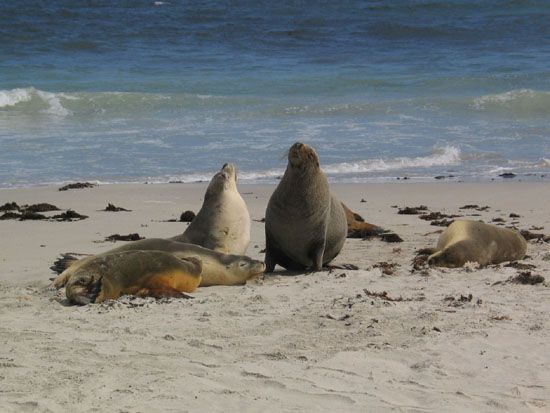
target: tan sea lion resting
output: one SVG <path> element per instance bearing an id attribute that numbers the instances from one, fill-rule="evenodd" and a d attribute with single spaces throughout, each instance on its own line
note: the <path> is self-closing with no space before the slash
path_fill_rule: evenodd
<path id="1" fill-rule="evenodd" d="M 197 258 L 202 262 L 202 278 L 199 286 L 226 285 L 242 285 L 249 279 L 261 274 L 266 269 L 263 262 L 244 256 L 224 254 L 195 245 L 171 240 L 153 238 L 132 242 L 98 255 L 81 259 L 69 265 L 55 280 L 53 285 L 57 288 L 63 287 L 78 268 L 96 257 L 130 251 L 160 251 L 171 254 L 180 259 Z"/>
<path id="2" fill-rule="evenodd" d="M 225 164 L 220 171 L 212 179 L 206 191 L 204 201 L 201 209 L 183 234 L 172 238 L 172 240 L 199 245 L 219 252 L 242 255 L 246 253 L 250 240 L 250 232 L 251 220 L 246 204 L 239 193 L 236 184 L 237 176 L 235 166 L 231 164 Z"/>
<path id="3" fill-rule="evenodd" d="M 347 235 L 348 238 L 365 238 L 378 235 L 387 231 L 376 225 L 367 222 L 358 214 L 354 212 L 350 209 L 342 202 L 342 206 L 346 215 L 347 225 L 348 230 Z"/>
<path id="4" fill-rule="evenodd" d="M 70 302 L 83 305 L 93 302 L 98 303 L 111 299 L 115 299 L 126 294 L 140 296 L 189 298 L 183 293 L 195 291 L 201 280 L 201 265 L 200 260 L 193 258 L 183 259 L 177 258 L 172 254 L 160 251 L 127 251 L 92 257 L 85 259 L 83 263 L 75 268 L 66 285 L 66 295 Z"/>
<path id="5" fill-rule="evenodd" d="M 312 269 L 319 270 L 337 256 L 343 246 L 347 232 L 346 216 L 342 205 L 330 192 L 327 179 L 320 167 L 318 156 L 314 149 L 304 143 L 295 143 L 290 149 L 288 155 L 288 163 L 285 173 L 270 199 L 267 208 L 265 218 L 266 244 L 266 271 L 273 272 L 276 263 L 290 270 Z"/>
<path id="6" fill-rule="evenodd" d="M 467 262 L 476 262 L 483 266 L 490 264 L 496 264 L 506 261 L 520 260 L 526 255 L 527 243 L 520 233 L 514 230 L 495 226 L 476 221 L 464 220 L 459 220 L 453 222 L 440 236 L 435 252 L 428 257 L 428 264 L 433 266 L 452 267 L 461 267 Z"/>

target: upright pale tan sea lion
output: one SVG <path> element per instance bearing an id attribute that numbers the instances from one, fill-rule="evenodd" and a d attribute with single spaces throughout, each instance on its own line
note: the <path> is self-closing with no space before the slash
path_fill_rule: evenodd
<path id="1" fill-rule="evenodd" d="M 337 256 L 343 246 L 347 232 L 346 216 L 341 203 L 330 192 L 327 178 L 321 169 L 318 156 L 314 149 L 304 143 L 295 143 L 290 149 L 288 155 L 288 163 L 285 173 L 270 199 L 267 208 L 265 218 L 266 244 L 266 271 L 273 272 L 276 263 L 290 270 L 299 270 L 308 269 L 319 270 Z"/>
<path id="2" fill-rule="evenodd" d="M 527 243 L 520 233 L 514 230 L 495 226 L 476 221 L 464 220 L 456 220 L 440 236 L 435 253 L 429 256 L 427 261 L 429 265 L 447 267 L 461 267 L 467 262 L 476 262 L 483 266 L 490 264 L 496 264 L 506 261 L 520 260 L 526 255 Z"/>
<path id="3" fill-rule="evenodd" d="M 126 251 L 100 256 L 91 257 L 76 268 L 66 284 L 66 295 L 70 302 L 83 305 L 93 302 L 98 303 L 127 294 L 140 296 L 189 298 L 183 293 L 195 291 L 201 280 L 201 265 L 200 260 L 194 258 L 184 259 L 177 258 L 172 254 L 160 251 Z"/>
<path id="4" fill-rule="evenodd" d="M 57 288 L 64 286 L 80 266 L 84 265 L 89 261 L 102 256 L 130 251 L 160 251 L 171 254 L 180 259 L 197 258 L 202 262 L 202 278 L 199 286 L 226 285 L 242 285 L 248 280 L 262 273 L 265 267 L 263 262 L 244 256 L 224 254 L 192 244 L 185 243 L 164 239 L 146 239 L 127 244 L 98 255 L 84 258 L 73 263 L 56 278 L 53 285 Z"/>
<path id="5" fill-rule="evenodd" d="M 239 193 L 236 184 L 237 176 L 235 166 L 231 164 L 225 164 L 220 171 L 212 179 L 206 191 L 202 207 L 196 216 L 183 234 L 172 238 L 172 240 L 199 245 L 220 252 L 241 255 L 245 254 L 250 241 L 250 232 L 251 220 L 246 204 Z"/>

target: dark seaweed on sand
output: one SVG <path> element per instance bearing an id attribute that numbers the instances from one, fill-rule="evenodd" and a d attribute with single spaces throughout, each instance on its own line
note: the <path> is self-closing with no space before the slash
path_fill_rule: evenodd
<path id="1" fill-rule="evenodd" d="M 138 233 L 133 233 L 126 235 L 114 234 L 109 236 L 104 239 L 107 241 L 113 241 L 111 242 L 120 241 L 136 241 L 140 240 L 145 239 L 145 237 L 141 237 Z"/>
<path id="2" fill-rule="evenodd" d="M 529 271 L 525 271 L 520 273 L 517 276 L 510 279 L 509 282 L 517 284 L 532 285 L 543 283 L 545 279 L 542 275 L 533 274 Z"/>
<path id="3" fill-rule="evenodd" d="M 398 214 L 407 215 L 416 215 L 420 214 L 424 211 L 428 210 L 427 206 L 423 205 L 419 205 L 421 206 L 413 207 L 405 207 L 398 210 Z"/>
<path id="4" fill-rule="evenodd" d="M 520 232 L 523 237 L 528 241 L 533 240 L 548 242 L 550 242 L 550 236 L 543 234 L 538 233 L 534 233 L 528 230 L 521 230 Z"/>
<path id="5" fill-rule="evenodd" d="M 55 215 L 51 217 L 52 220 L 61 221 L 66 221 L 81 220 L 89 218 L 87 217 L 89 216 L 82 215 L 70 209 L 65 212 L 61 214 Z"/>
<path id="6" fill-rule="evenodd" d="M 65 191 L 71 189 L 94 188 L 93 187 L 97 186 L 97 185 L 87 182 L 81 183 L 83 182 L 78 182 L 76 183 L 68 184 L 59 188 L 59 191 Z"/>
<path id="7" fill-rule="evenodd" d="M 192 222 L 195 217 L 196 216 L 194 212 L 190 210 L 187 210 L 182 213 L 180 217 L 180 222 Z"/>
<path id="8" fill-rule="evenodd" d="M 61 210 L 56 206 L 48 203 L 37 203 L 39 204 L 35 204 L 27 206 L 22 206 L 21 209 L 23 209 L 27 212 L 32 212 L 36 213 L 43 212 L 57 211 Z"/>
<path id="9" fill-rule="evenodd" d="M 17 203 L 13 202 L 8 202 L 1 206 L 0 207 L 0 211 L 19 211 L 20 209 L 20 208 Z"/>
<path id="10" fill-rule="evenodd" d="M 19 218 L 19 220 L 23 221 L 24 220 L 44 220 L 48 219 L 45 215 L 29 211 L 24 211 Z"/>
<path id="11" fill-rule="evenodd" d="M 4 220 L 19 219 L 21 216 L 21 214 L 13 212 L 7 211 L 9 212 L 6 212 L 2 215 L 0 216 L 0 220 Z"/>
<path id="12" fill-rule="evenodd" d="M 121 207 L 114 206 L 116 205 L 109 203 L 108 203 L 107 207 L 102 211 L 113 212 L 130 212 L 132 211 Z"/>

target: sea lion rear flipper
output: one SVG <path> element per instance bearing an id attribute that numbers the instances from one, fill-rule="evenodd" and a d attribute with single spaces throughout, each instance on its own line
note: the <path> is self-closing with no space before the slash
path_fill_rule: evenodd
<path id="1" fill-rule="evenodd" d="M 50 268 L 53 271 L 58 274 L 60 274 L 67 269 L 75 262 L 79 260 L 79 258 L 73 254 L 68 253 L 64 253 L 56 260 Z"/>
<path id="2" fill-rule="evenodd" d="M 146 288 L 142 289 L 136 293 L 136 296 L 140 297 L 144 297 L 165 298 L 181 298 L 190 299 L 194 298 L 194 297 L 167 286 L 152 288 Z"/>

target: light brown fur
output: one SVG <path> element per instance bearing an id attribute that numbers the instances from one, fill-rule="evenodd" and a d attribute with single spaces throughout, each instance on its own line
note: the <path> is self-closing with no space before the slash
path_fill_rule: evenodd
<path id="1" fill-rule="evenodd" d="M 77 304 L 98 303 L 111 299 L 115 299 L 126 294 L 143 296 L 164 297 L 186 297 L 183 293 L 194 291 L 200 283 L 202 267 L 200 260 L 192 258 L 188 259 L 180 259 L 169 253 L 161 251 L 144 251 L 139 250 L 121 252 L 100 256 L 86 258 L 80 265 L 76 266 L 67 282 L 66 289 L 66 295 L 69 301 Z"/>
<path id="2" fill-rule="evenodd" d="M 223 253 L 242 255 L 246 253 L 250 240 L 250 230 L 251 222 L 247 206 L 236 188 L 237 174 L 234 164 L 225 164 L 220 171 L 212 179 L 206 191 L 204 201 L 201 209 L 183 234 L 172 238 L 175 241 L 194 244 Z"/>
<path id="3" fill-rule="evenodd" d="M 194 257 L 200 259 L 202 266 L 202 277 L 200 286 L 223 285 L 242 285 L 249 279 L 261 274 L 265 268 L 263 263 L 245 256 L 225 254 L 195 245 L 171 240 L 152 238 L 129 243 L 101 254 L 100 256 L 129 251 L 141 250 L 146 251 L 162 251 L 172 254 L 178 258 L 186 259 Z M 68 280 L 80 266 L 85 264 L 95 257 L 87 257 L 73 263 L 54 280 L 54 287 L 60 288 L 66 284 Z"/>
<path id="4" fill-rule="evenodd" d="M 428 265 L 447 267 L 461 267 L 467 262 L 475 262 L 482 266 L 521 259 L 525 256 L 527 245 L 526 241 L 517 231 L 475 221 L 459 220 L 452 223 L 440 236 L 435 253 L 428 257 Z"/>

